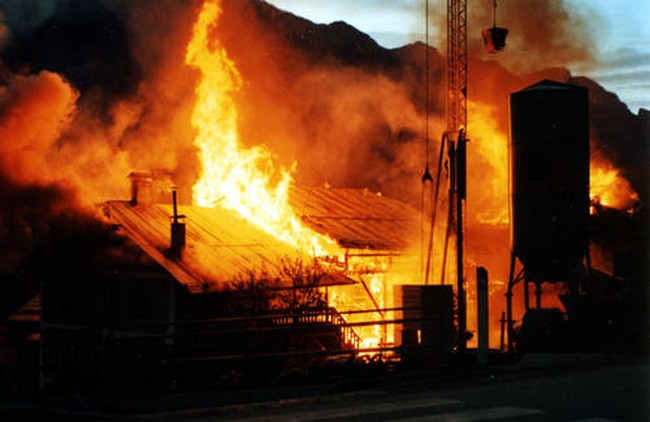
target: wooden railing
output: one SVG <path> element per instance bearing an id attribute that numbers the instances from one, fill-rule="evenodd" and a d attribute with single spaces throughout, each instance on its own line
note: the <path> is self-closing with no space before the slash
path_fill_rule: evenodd
<path id="1" fill-rule="evenodd" d="M 343 338 L 343 342 L 351 348 L 358 349 L 361 342 L 360 338 L 353 328 L 348 323 L 342 315 L 333 307 L 327 307 L 325 308 L 308 308 L 296 309 L 289 313 L 285 310 L 280 310 L 278 317 L 271 317 L 271 321 L 277 325 L 293 325 L 298 324 L 327 323 L 336 326 L 341 332 Z"/>

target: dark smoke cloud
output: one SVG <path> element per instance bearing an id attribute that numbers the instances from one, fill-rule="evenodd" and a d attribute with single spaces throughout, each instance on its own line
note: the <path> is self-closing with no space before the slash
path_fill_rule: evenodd
<path id="1" fill-rule="evenodd" d="M 71 275 L 82 274 L 90 280 L 91 274 L 100 274 L 107 271 L 160 271 L 154 263 L 140 250 L 126 239 L 116 233 L 112 227 L 106 224 L 93 212 L 81 208 L 73 191 L 50 184 L 17 184 L 0 171 L 0 270 L 0 317 L 4 318 L 41 292 L 43 280 L 56 280 L 65 284 Z M 68 293 L 73 296 L 79 293 L 72 290 Z M 85 297 L 78 297 L 76 301 L 84 301 Z"/>
<path id="2" fill-rule="evenodd" d="M 0 9 L 5 15 L 11 31 L 11 36 L 3 54 L 5 64 L 14 71 L 19 70 L 25 66 L 36 72 L 47 70 L 63 74 L 78 89 L 83 93 L 99 88 L 110 102 L 111 96 L 122 96 L 133 92 L 140 77 L 140 71 L 135 61 L 130 56 L 130 37 L 123 18 L 115 11 L 110 9 L 104 1 L 94 1 L 66 0 L 64 1 L 11 1 L 1 4 Z"/>
<path id="3" fill-rule="evenodd" d="M 3 14 L 0 12 L 0 52 L 2 51 L 8 38 L 9 33 L 9 29 L 5 22 L 4 23 L 5 18 Z"/>
<path id="4" fill-rule="evenodd" d="M 132 123 L 122 138 L 121 147 L 128 152 L 129 161 L 134 168 L 150 170 L 178 187 L 181 201 L 191 202 L 191 187 L 198 175 L 200 168 L 193 142 L 195 132 L 190 123 L 193 109 L 198 74 L 185 64 L 185 50 L 191 36 L 191 29 L 201 1 L 171 0 L 150 0 L 135 2 L 124 0 L 114 0 L 112 5 L 123 12 L 133 40 L 130 50 L 143 75 L 139 82 L 136 94 L 122 101 L 121 107 L 128 109 L 131 115 Z M 122 113 L 116 111 L 115 116 L 119 119 Z"/>
<path id="5" fill-rule="evenodd" d="M 119 0 L 41 0 L 28 2 L 18 1 L 2 2 L 0 10 L 7 18 L 8 35 L 6 48 L 2 53 L 3 71 L 11 75 L 37 75 L 46 72 L 59 74 L 79 95 L 69 122 L 61 126 L 61 134 L 49 138 L 50 150 L 41 152 L 51 161 L 67 164 L 62 176 L 79 188 L 86 202 L 91 203 L 103 198 L 119 198 L 126 194 L 126 176 L 131 169 L 151 170 L 161 178 L 166 185 L 180 185 L 182 201 L 189 202 L 189 190 L 199 171 L 190 123 L 196 75 L 184 65 L 184 50 L 188 40 L 197 2 L 175 0 L 134 2 Z"/>
<path id="6" fill-rule="evenodd" d="M 13 309 L 37 293 L 41 279 L 68 271 L 113 269 L 151 265 L 135 247 L 113 232 L 93 205 L 103 200 L 124 198 L 128 191 L 126 176 L 133 167 L 141 167 L 159 172 L 164 177 L 171 178 L 182 161 L 191 170 L 195 159 L 187 138 L 169 141 L 184 132 L 175 128 L 179 119 L 185 119 L 187 104 L 176 94 L 185 87 L 191 93 L 192 78 L 168 72 L 160 59 L 158 63 L 146 54 L 146 42 L 141 45 L 136 41 L 163 23 L 162 14 L 155 23 L 154 16 L 141 20 L 142 33 L 132 28 L 140 28 L 129 13 L 139 8 L 127 8 L 125 2 L 97 1 L 7 1 L 0 4 L 0 41 L 5 47 L 0 53 L 0 242 L 0 313 Z M 170 34 L 160 36 L 160 46 L 149 40 L 161 55 L 165 48 L 181 57 L 167 57 L 182 67 L 182 48 L 169 49 L 169 39 L 178 35 L 178 31 L 170 30 Z M 172 83 L 175 76 L 188 84 Z M 163 107 L 167 107 L 169 115 L 163 116 Z M 171 23 L 178 16 L 165 18 Z M 150 72 L 145 79 L 142 70 Z"/>
<path id="7" fill-rule="evenodd" d="M 1 257 L 0 268 L 4 270 L 16 270 L 23 267 L 25 257 L 34 250 L 39 241 L 48 237 L 45 233 L 50 231 L 53 221 L 67 205 L 69 197 L 68 193 L 54 186 L 24 185 L 18 185 L 9 180 L 5 174 L 0 173 L 0 199 L 3 205 L 0 209 L 0 245 Z"/>

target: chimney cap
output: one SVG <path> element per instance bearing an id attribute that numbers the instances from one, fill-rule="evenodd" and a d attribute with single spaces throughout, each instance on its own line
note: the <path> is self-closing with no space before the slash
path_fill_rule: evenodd
<path id="1" fill-rule="evenodd" d="M 134 180 L 143 180 L 152 181 L 153 179 L 153 175 L 151 172 L 147 171 L 131 171 L 128 176 L 129 179 Z"/>

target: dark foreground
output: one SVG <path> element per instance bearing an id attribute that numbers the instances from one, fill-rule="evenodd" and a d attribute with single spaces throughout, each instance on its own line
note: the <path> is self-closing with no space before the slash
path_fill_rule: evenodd
<path id="1" fill-rule="evenodd" d="M 384 420 L 415 421 L 650 421 L 650 365 L 647 359 L 629 359 L 616 355 L 586 354 L 529 354 L 515 364 L 472 365 L 405 371 L 310 384 L 260 386 L 255 388 L 116 397 L 88 397 L 81 394 L 49 395 L 37 399 L 0 402 L 0 419 L 9 421 L 36 418 L 40 420 L 62 420 L 151 419 L 204 421 L 219 420 L 273 421 L 302 420 L 331 421 L 335 420 L 368 421 Z"/>

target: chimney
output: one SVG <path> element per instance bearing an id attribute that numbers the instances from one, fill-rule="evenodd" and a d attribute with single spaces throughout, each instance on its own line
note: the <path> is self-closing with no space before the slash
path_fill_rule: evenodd
<path id="1" fill-rule="evenodd" d="M 153 182 L 153 177 L 150 172 L 134 171 L 127 176 L 131 181 L 131 197 L 130 202 L 131 206 L 144 205 L 144 206 L 153 204 L 153 190 L 152 186 Z"/>
<path id="2" fill-rule="evenodd" d="M 179 258 L 186 244 L 186 232 L 185 215 L 179 215 L 177 207 L 177 192 L 175 188 L 172 188 L 173 212 L 171 227 L 171 240 L 170 249 L 169 251 L 172 258 Z"/>

